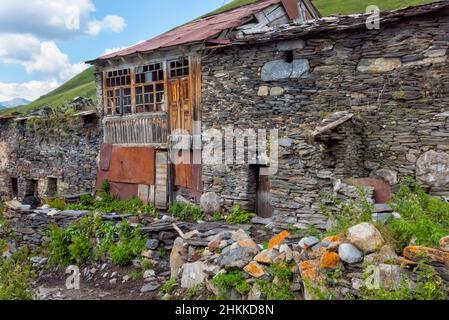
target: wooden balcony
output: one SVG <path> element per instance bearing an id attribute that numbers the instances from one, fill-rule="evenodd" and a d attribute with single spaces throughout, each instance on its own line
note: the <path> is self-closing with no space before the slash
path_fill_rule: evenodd
<path id="1" fill-rule="evenodd" d="M 103 119 L 104 131 L 104 142 L 119 145 L 150 145 L 163 147 L 167 145 L 168 137 L 169 136 L 166 113 L 153 113 L 151 114 L 137 114 L 126 116 L 119 116 L 107 117 Z"/>

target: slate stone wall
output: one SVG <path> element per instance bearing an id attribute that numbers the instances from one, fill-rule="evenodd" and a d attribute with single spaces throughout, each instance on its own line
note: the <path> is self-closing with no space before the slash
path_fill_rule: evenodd
<path id="1" fill-rule="evenodd" d="M 301 227 L 311 225 L 323 227 L 327 219 L 320 214 L 317 201 L 321 192 L 333 193 L 336 182 L 341 178 L 374 176 L 383 177 L 395 187 L 402 178 L 410 176 L 418 179 L 434 194 L 449 194 L 449 168 L 449 70 L 448 55 L 449 33 L 449 14 L 443 11 L 437 14 L 424 15 L 381 26 L 380 30 L 355 30 L 323 33 L 319 35 L 303 37 L 294 41 L 235 46 L 214 51 L 203 58 L 203 89 L 202 120 L 203 130 L 232 126 L 243 129 L 249 128 L 280 129 L 279 172 L 269 178 L 274 220 L 287 224 L 291 223 Z M 203 165 L 204 192 L 215 192 L 220 194 L 225 210 L 239 203 L 254 211 L 256 202 L 256 181 L 249 165 Z M 355 121 L 348 130 L 337 129 L 333 134 L 338 140 L 344 135 L 350 135 L 329 149 L 325 144 L 309 139 L 311 132 L 326 118 L 338 111 L 353 112 Z M 333 152 L 339 162 L 326 161 L 328 150 Z M 346 161 L 351 170 L 341 170 L 341 162 Z"/>
<path id="2" fill-rule="evenodd" d="M 2 157 L 0 165 L 0 200 L 11 200 L 14 196 L 12 188 L 11 178 L 18 178 L 18 199 L 22 200 L 27 192 L 28 180 L 38 180 L 38 196 L 43 197 L 48 196 L 48 178 L 57 179 L 58 194 L 75 194 L 87 192 L 91 192 L 95 186 L 98 154 L 102 137 L 102 132 L 99 128 L 97 116 L 88 117 L 74 117 L 67 123 L 56 121 L 50 124 L 33 124 L 29 121 L 0 121 L 0 153 Z"/>

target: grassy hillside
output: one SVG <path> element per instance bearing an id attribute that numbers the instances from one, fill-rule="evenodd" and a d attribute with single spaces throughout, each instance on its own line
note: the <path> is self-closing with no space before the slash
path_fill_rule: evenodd
<path id="1" fill-rule="evenodd" d="M 44 105 L 57 106 L 71 101 L 74 97 L 81 96 L 91 98 L 95 98 L 95 87 L 93 75 L 93 66 L 67 82 L 65 84 L 28 105 L 6 110 L 0 110 L 0 114 L 7 114 L 13 112 L 26 112 L 40 107 Z M 381 10 L 389 10 L 403 8 L 416 5 L 434 2 L 436 0 L 376 0 L 372 1 L 354 0 L 313 0 L 313 2 L 320 11 L 323 16 L 333 15 L 342 14 L 340 15 L 365 12 L 367 5 L 375 4 L 379 6 Z M 231 10 L 241 6 L 256 2 L 258 0 L 235 0 L 204 16 L 208 16 Z"/>
<path id="2" fill-rule="evenodd" d="M 0 111 L 0 114 L 8 114 L 14 112 L 27 112 L 38 108 L 47 105 L 54 107 L 59 106 L 72 101 L 76 96 L 81 96 L 94 99 L 96 94 L 96 90 L 93 73 L 95 68 L 91 67 L 76 76 L 61 86 L 28 105 L 22 106 L 15 108 Z"/>

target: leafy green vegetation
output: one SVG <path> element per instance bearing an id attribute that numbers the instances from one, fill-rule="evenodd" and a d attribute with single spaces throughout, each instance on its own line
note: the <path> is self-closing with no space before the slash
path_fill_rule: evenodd
<path id="1" fill-rule="evenodd" d="M 181 202 L 175 202 L 170 206 L 169 211 L 173 216 L 182 220 L 197 221 L 203 220 L 205 219 L 205 215 L 204 214 L 199 207 L 187 203 Z"/>
<path id="2" fill-rule="evenodd" d="M 94 78 L 94 68 L 91 67 L 77 75 L 73 78 L 65 83 L 61 86 L 28 105 L 21 106 L 16 108 L 7 109 L 0 111 L 0 114 L 10 114 L 14 112 L 26 113 L 38 109 L 43 106 L 48 105 L 52 107 L 60 107 L 72 101 L 76 97 L 81 96 L 87 98 L 96 99 L 96 88 Z"/>
<path id="3" fill-rule="evenodd" d="M 50 207 L 60 210 L 75 210 L 98 211 L 102 213 L 118 213 L 140 215 L 155 217 L 157 216 L 157 209 L 151 204 L 144 204 L 141 200 L 136 197 L 133 197 L 126 200 L 120 200 L 109 194 L 109 182 L 104 181 L 99 192 L 99 201 L 89 195 L 85 195 L 81 196 L 79 203 L 73 204 L 66 204 L 63 199 L 56 199 L 48 200 L 47 203 Z"/>
<path id="4" fill-rule="evenodd" d="M 212 280 L 213 284 L 217 287 L 218 292 L 217 299 L 220 300 L 226 300 L 230 299 L 228 291 L 234 288 L 238 293 L 243 294 L 247 294 L 251 290 L 251 286 L 248 284 L 243 276 L 243 271 L 233 271 L 228 273 L 222 273 L 218 275 Z"/>
<path id="5" fill-rule="evenodd" d="M 347 229 L 359 223 L 366 222 L 372 222 L 372 215 L 374 211 L 374 205 L 367 199 L 365 191 L 362 187 L 357 187 L 358 195 L 357 199 L 354 201 L 343 202 L 332 195 L 322 194 L 320 196 L 320 209 L 322 213 L 330 218 L 332 222 L 332 227 L 324 235 L 333 235 L 345 233 Z M 339 208 L 339 212 L 335 214 L 329 211 L 325 203 L 331 203 Z"/>
<path id="6" fill-rule="evenodd" d="M 274 264 L 268 267 L 268 272 L 274 277 L 274 281 L 262 280 L 257 280 L 256 284 L 257 283 L 264 297 L 269 300 L 294 300 L 294 295 L 291 289 L 291 279 L 293 274 L 289 265 L 283 264 Z"/>
<path id="7" fill-rule="evenodd" d="M 235 205 L 237 206 L 234 206 L 231 212 L 227 214 L 226 222 L 229 224 L 247 224 L 251 222 L 251 220 L 255 215 L 256 214 L 252 213 L 246 211 L 242 209 L 240 205 Z"/>
<path id="8" fill-rule="evenodd" d="M 216 212 L 212 217 L 212 219 L 214 222 L 218 222 L 223 220 L 224 219 L 221 213 L 220 212 Z"/>
<path id="9" fill-rule="evenodd" d="M 4 207 L 4 202 L 2 201 L 0 201 L 0 225 L 2 224 L 4 217 L 3 219 Z"/>
<path id="10" fill-rule="evenodd" d="M 178 280 L 177 278 L 172 278 L 166 282 L 161 288 L 160 290 L 162 293 L 166 293 L 171 294 L 173 292 L 174 288 L 177 284 Z"/>
<path id="11" fill-rule="evenodd" d="M 34 277 L 34 274 L 28 261 L 28 252 L 26 248 L 22 248 L 11 257 L 7 259 L 0 257 L 0 300 L 31 300 L 32 296 L 29 290 L 31 282 Z"/>
<path id="12" fill-rule="evenodd" d="M 145 245 L 145 240 L 136 229 L 132 228 L 126 220 L 117 225 L 103 222 L 100 216 L 94 215 L 89 215 L 70 225 L 65 229 L 54 225 L 49 228 L 48 234 L 49 240 L 46 246 L 50 255 L 50 263 L 58 265 L 69 265 L 70 263 L 87 264 L 104 260 L 107 254 L 109 254 L 114 264 L 120 266 L 128 265 L 135 258 L 139 256 Z"/>
<path id="13" fill-rule="evenodd" d="M 401 249 L 409 244 L 413 238 L 416 244 L 425 246 L 438 247 L 440 238 L 449 235 L 449 204 L 440 198 L 431 196 L 424 191 L 421 186 L 416 183 L 410 183 L 408 184 L 403 184 L 391 203 L 393 209 L 401 215 L 401 219 L 392 219 L 388 225 L 393 231 Z"/>

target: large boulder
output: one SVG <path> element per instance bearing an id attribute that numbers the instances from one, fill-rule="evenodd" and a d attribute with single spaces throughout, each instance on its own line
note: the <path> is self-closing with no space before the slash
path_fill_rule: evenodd
<path id="1" fill-rule="evenodd" d="M 207 267 L 203 262 L 199 261 L 197 262 L 184 264 L 183 269 L 181 281 L 181 288 L 189 289 L 199 285 L 203 284 L 207 277 L 205 271 Z"/>
<path id="2" fill-rule="evenodd" d="M 380 249 L 385 243 L 385 242 L 381 234 L 372 224 L 368 223 L 362 223 L 348 229 L 347 234 L 347 240 L 356 246 L 360 249 L 366 254 L 374 252 Z"/>
<path id="3" fill-rule="evenodd" d="M 449 154 L 442 152 L 436 152 L 432 150 L 425 153 L 417 160 L 416 167 L 416 174 L 418 181 L 429 187 L 449 187 Z"/>
<path id="4" fill-rule="evenodd" d="M 182 238 L 178 237 L 174 242 L 170 257 L 170 262 L 171 278 L 177 278 L 182 267 L 186 262 L 187 261 L 188 253 L 188 246 L 184 241 Z"/>
<path id="5" fill-rule="evenodd" d="M 206 214 L 213 214 L 219 212 L 221 212 L 221 208 L 220 197 L 214 192 L 209 192 L 202 195 L 200 200 L 200 204 L 202 211 Z"/>
<path id="6" fill-rule="evenodd" d="M 222 267 L 231 268 L 238 268 L 242 269 L 252 261 L 254 257 L 258 254 L 258 250 L 256 248 L 246 247 L 238 247 L 240 248 L 232 249 L 221 255 L 217 260 L 218 265 Z"/>

